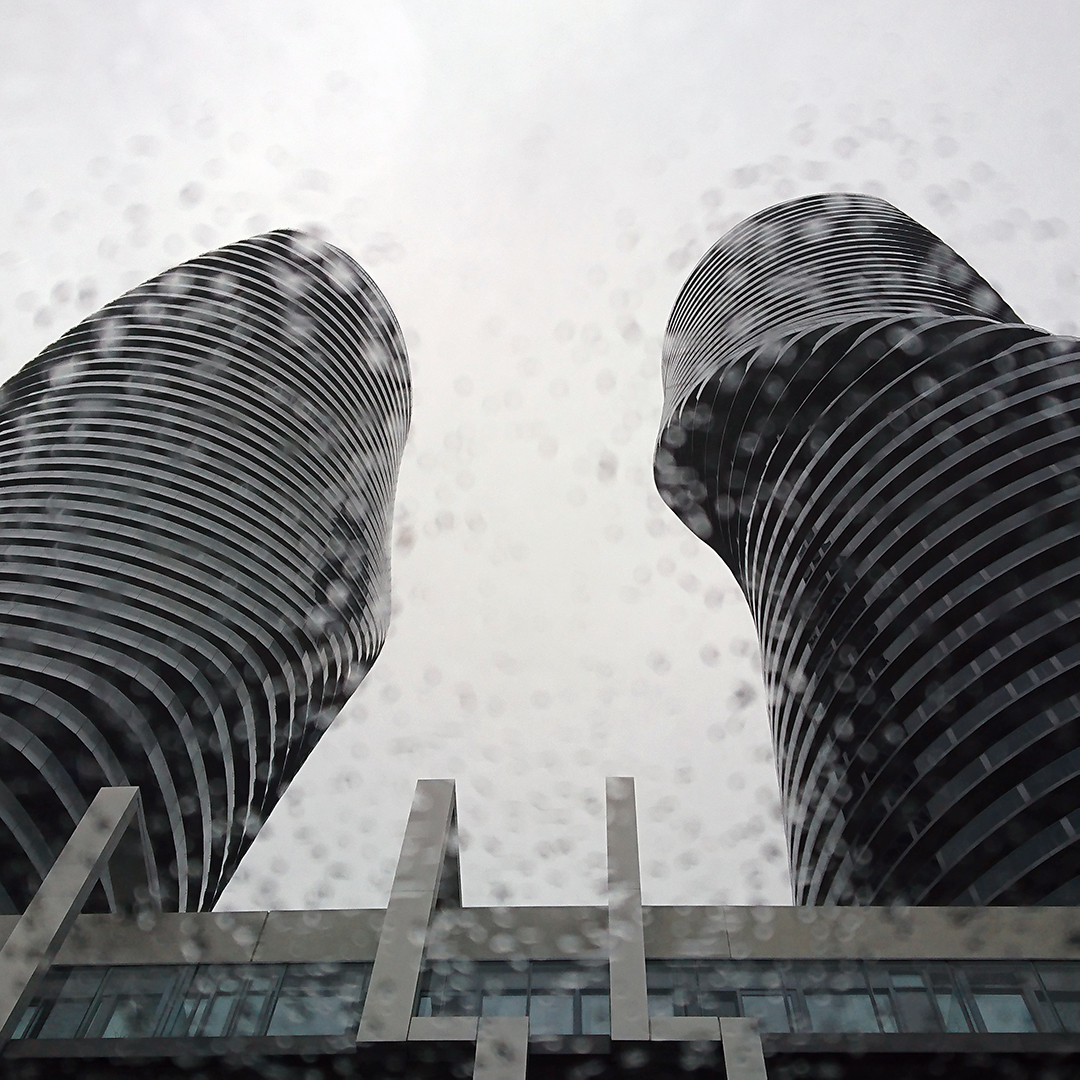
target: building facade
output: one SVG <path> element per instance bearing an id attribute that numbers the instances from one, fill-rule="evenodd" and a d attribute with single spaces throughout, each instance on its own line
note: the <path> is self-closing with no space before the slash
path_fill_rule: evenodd
<path id="1" fill-rule="evenodd" d="M 1080 343 L 1025 325 L 986 281 L 934 235 L 895 208 L 869 195 L 821 195 L 772 207 L 739 224 L 705 255 L 677 297 L 664 351 L 665 411 L 655 462 L 656 483 L 668 505 L 726 561 L 747 597 L 759 633 L 796 903 L 1071 904 L 1080 900 L 1080 701 L 1077 691 L 1080 619 L 1080 425 Z"/>
<path id="2" fill-rule="evenodd" d="M 22 911 L 100 786 L 139 786 L 149 900 L 179 911 L 211 908 L 276 800 L 380 651 L 389 619 L 389 540 L 395 479 L 409 421 L 410 385 L 404 342 L 390 306 L 366 274 L 343 251 L 296 233 L 274 231 L 209 253 L 142 284 L 72 329 L 3 386 L 0 401 L 0 901 L 8 911 Z"/>
<path id="3" fill-rule="evenodd" d="M 633 780 L 611 777 L 607 789 L 607 901 L 583 907 L 462 908 L 458 900 L 453 781 L 420 781 L 386 908 L 364 910 L 161 913 L 128 919 L 89 914 L 74 919 L 51 963 L 42 956 L 36 974 L 11 988 L 20 955 L 48 947 L 37 920 L 0 915 L 0 1073 L 5 1076 L 296 1078 L 390 1076 L 523 1080 L 527 1077 L 723 1077 L 727 1080 L 875 1077 L 892 1080 L 931 1076 L 978 1078 L 1071 1077 L 1080 1069 L 1080 911 L 1075 907 L 651 907 L 641 903 Z M 50 877 L 41 890 L 57 902 L 64 887 Z"/>

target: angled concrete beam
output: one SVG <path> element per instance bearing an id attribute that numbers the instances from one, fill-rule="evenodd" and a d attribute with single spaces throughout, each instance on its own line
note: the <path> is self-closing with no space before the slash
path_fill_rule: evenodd
<path id="1" fill-rule="evenodd" d="M 635 791 L 633 777 L 608 777 L 606 783 L 607 828 L 609 968 L 611 995 L 611 1038 L 616 1041 L 648 1040 L 650 1036 L 644 945 Z"/>
<path id="2" fill-rule="evenodd" d="M 136 817 L 139 806 L 139 793 L 136 787 L 102 788 L 92 802 L 0 951 L 0 1047 L 8 1042 L 24 1010 L 32 998 L 67 933 L 128 827 Z"/>
<path id="3" fill-rule="evenodd" d="M 745 1018 L 721 1017 L 719 1023 L 727 1080 L 768 1080 L 757 1019 Z"/>
<path id="4" fill-rule="evenodd" d="M 161 912 L 161 893 L 156 864 L 140 799 L 135 820 L 124 832 L 106 867 L 102 872 L 101 879 L 110 910 L 115 914 L 135 915 L 144 910 Z"/>
<path id="5" fill-rule="evenodd" d="M 417 784 L 373 967 L 370 986 L 366 998 L 357 1035 L 357 1043 L 404 1042 L 408 1038 L 427 933 L 439 889 L 440 875 L 445 863 L 448 842 L 455 825 L 455 786 L 453 780 L 421 780 Z"/>
<path id="6" fill-rule="evenodd" d="M 481 1017 L 478 1026 L 473 1076 L 473 1080 L 525 1080 L 528 1051 L 529 1017 Z"/>

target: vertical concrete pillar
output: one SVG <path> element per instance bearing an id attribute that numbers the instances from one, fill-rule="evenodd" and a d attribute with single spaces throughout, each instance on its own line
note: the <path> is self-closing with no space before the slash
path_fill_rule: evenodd
<path id="1" fill-rule="evenodd" d="M 608 777 L 606 783 L 607 831 L 609 959 L 611 996 L 611 1038 L 618 1041 L 648 1040 L 650 1036 L 646 979 L 635 790 L 633 777 Z"/>
<path id="2" fill-rule="evenodd" d="M 720 1017 L 720 1030 L 727 1080 L 767 1080 L 767 1075 L 757 1020 L 749 1018 Z"/>
<path id="3" fill-rule="evenodd" d="M 377 949 L 371 979 L 357 1035 L 357 1043 L 404 1042 L 408 1037 L 428 928 L 434 908 L 450 836 L 455 824 L 455 785 L 453 780 L 421 780 L 417 784 Z"/>
<path id="4" fill-rule="evenodd" d="M 479 1021 L 476 1046 L 476 1052 L 473 1076 L 474 1080 L 525 1080 L 528 1050 L 529 1022 L 528 1017 L 481 1017 Z"/>
<path id="5" fill-rule="evenodd" d="M 135 820 L 139 807 L 138 787 L 101 788 L 83 816 L 0 952 L 0 1046 L 6 1044 L 70 928 L 128 827 Z"/>

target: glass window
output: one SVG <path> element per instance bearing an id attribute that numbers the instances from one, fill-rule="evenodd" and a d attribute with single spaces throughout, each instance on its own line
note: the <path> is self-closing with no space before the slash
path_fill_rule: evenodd
<path id="1" fill-rule="evenodd" d="M 475 1016 L 479 1014 L 480 994 L 478 969 L 481 965 L 468 961 L 436 961 L 422 975 L 417 1015 L 428 1016 Z M 500 963 L 497 967 L 507 966 Z"/>
<path id="2" fill-rule="evenodd" d="M 898 1027 L 888 992 L 875 989 L 873 995 L 881 1030 L 886 1033 L 897 1033 Z"/>
<path id="3" fill-rule="evenodd" d="M 1080 1033 L 1080 966 L 1061 964 L 1039 963 L 1037 967 L 1049 1000 L 1063 1029 L 1069 1032 Z"/>
<path id="4" fill-rule="evenodd" d="M 198 968 L 165 1032 L 172 1037 L 220 1037 L 232 1035 L 259 1035 L 264 1033 L 268 1011 L 285 969 L 283 965 L 209 965 Z"/>
<path id="5" fill-rule="evenodd" d="M 935 991 L 935 999 L 943 1021 L 945 1031 L 949 1033 L 960 1033 L 970 1031 L 970 1027 L 959 996 L 954 990 L 950 989 L 945 991 Z"/>
<path id="6" fill-rule="evenodd" d="M 1022 994 L 1018 992 L 992 991 L 988 992 L 975 992 L 973 996 L 987 1032 L 1033 1032 L 1037 1030 L 1035 1022 Z"/>
<path id="7" fill-rule="evenodd" d="M 156 1033 L 181 972 L 177 967 L 120 967 L 108 969 L 85 1031 L 85 1037 L 116 1038 L 151 1037 Z"/>
<path id="8" fill-rule="evenodd" d="M 698 993 L 696 1002 L 693 1003 L 691 1015 L 708 1016 L 738 1016 L 738 999 L 735 991 L 713 991 L 703 990 Z"/>
<path id="9" fill-rule="evenodd" d="M 516 990 L 501 992 L 492 992 L 485 989 L 481 1004 L 481 1016 L 525 1016 L 527 1012 L 527 996 L 525 992 Z"/>
<path id="10" fill-rule="evenodd" d="M 890 969 L 888 973 L 898 1010 L 902 1030 L 906 1032 L 934 1032 L 942 1030 L 941 1022 L 929 992 L 929 987 L 922 972 L 902 969 Z"/>
<path id="11" fill-rule="evenodd" d="M 758 1018 L 761 1032 L 789 1033 L 792 1029 L 786 998 L 783 993 L 769 993 L 745 991 L 741 994 L 743 1016 Z"/>
<path id="12" fill-rule="evenodd" d="M 574 994 L 570 992 L 556 992 L 543 991 L 529 995 L 530 1033 L 538 1035 L 574 1035 Z"/>
<path id="13" fill-rule="evenodd" d="M 30 1007 L 34 1011 L 23 1030 L 21 1037 L 46 1038 L 73 1038 L 77 1036 L 107 972 L 106 968 L 83 968 L 64 972 L 52 971 L 43 988 L 42 1000 Z"/>
<path id="14" fill-rule="evenodd" d="M 517 967 L 509 963 L 497 962 L 484 962 L 476 965 L 476 978 L 485 999 L 505 996 L 526 995 L 531 977 L 529 968 L 521 966 Z M 524 1013 L 512 1013 L 506 1015 L 524 1015 Z"/>
<path id="15" fill-rule="evenodd" d="M 1032 1032 L 1039 1030 L 1025 991 L 1032 992 L 1031 1004 L 1034 1004 L 1034 973 L 1029 964 L 1018 962 L 1010 965 L 985 963 L 963 965 L 962 969 L 971 990 L 971 995 L 984 1027 L 989 1032 L 1013 1033 Z"/>
<path id="16" fill-rule="evenodd" d="M 650 1017 L 671 1017 L 675 1015 L 675 1006 L 673 992 L 669 990 L 648 992 L 648 1009 Z"/>
<path id="17" fill-rule="evenodd" d="M 844 991 L 809 991 L 804 995 L 813 1031 L 834 1033 L 849 1032 L 878 1032 L 879 1027 L 873 1003 L 867 990 L 856 989 Z"/>
<path id="18" fill-rule="evenodd" d="M 581 1033 L 585 1035 L 610 1035 L 610 998 L 608 993 L 594 990 L 586 990 L 581 992 L 581 1012 L 582 1022 Z"/>
<path id="19" fill-rule="evenodd" d="M 267 1035 L 343 1035 L 354 1030 L 358 1024 L 361 1006 L 369 975 L 370 965 L 364 964 L 343 965 L 288 965 L 267 1029 Z"/>

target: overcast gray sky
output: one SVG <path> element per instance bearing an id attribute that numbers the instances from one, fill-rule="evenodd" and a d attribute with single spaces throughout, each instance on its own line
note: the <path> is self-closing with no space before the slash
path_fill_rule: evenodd
<path id="1" fill-rule="evenodd" d="M 310 759 L 225 894 L 224 907 L 375 906 L 385 902 L 414 781 L 423 775 L 458 778 L 466 903 L 591 903 L 603 881 L 603 776 L 637 776 L 646 903 L 790 902 L 752 622 L 726 568 L 663 507 L 651 484 L 651 457 L 661 403 L 660 340 L 676 291 L 702 251 L 739 217 L 794 195 L 837 187 L 884 195 L 954 245 L 1031 322 L 1071 333 L 1078 317 L 1080 90 L 1075 79 L 1076 3 L 1003 0 L 904 2 L 489 3 L 230 0 L 163 2 L 0 0 L 0 372 L 4 378 L 89 311 L 164 267 L 271 226 L 313 226 L 357 257 L 380 284 L 405 327 L 413 366 L 415 415 L 397 497 L 392 635 L 372 673 Z"/>

